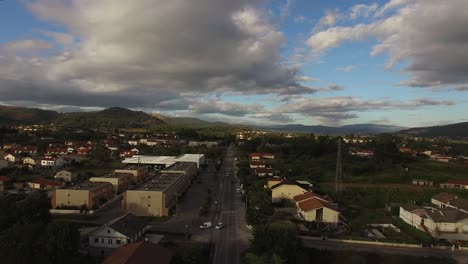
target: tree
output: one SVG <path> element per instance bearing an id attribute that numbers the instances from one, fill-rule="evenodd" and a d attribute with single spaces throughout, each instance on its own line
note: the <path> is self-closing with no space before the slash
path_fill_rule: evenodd
<path id="1" fill-rule="evenodd" d="M 47 240 L 45 246 L 48 258 L 51 263 L 65 263 L 78 254 L 80 235 L 77 227 L 73 223 L 57 222 L 52 222 L 48 224 L 46 232 L 47 236 Z"/>

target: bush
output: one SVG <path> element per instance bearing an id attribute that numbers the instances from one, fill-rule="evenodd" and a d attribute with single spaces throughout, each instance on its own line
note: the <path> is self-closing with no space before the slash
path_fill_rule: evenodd
<path id="1" fill-rule="evenodd" d="M 434 242 L 434 240 L 431 236 L 424 232 L 415 228 L 412 226 L 406 223 L 402 220 L 398 218 L 396 219 L 395 220 L 395 225 L 400 228 L 403 232 L 409 235 L 414 239 L 420 241 L 420 242 L 429 244 Z"/>

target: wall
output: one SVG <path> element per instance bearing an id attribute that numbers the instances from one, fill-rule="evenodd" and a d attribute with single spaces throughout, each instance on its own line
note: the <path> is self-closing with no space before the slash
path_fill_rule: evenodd
<path id="1" fill-rule="evenodd" d="M 421 217 L 420 217 L 417 215 L 405 210 L 404 208 L 400 207 L 400 211 L 399 216 L 403 221 L 412 226 L 419 229 L 422 229 L 421 224 Z"/>
<path id="2" fill-rule="evenodd" d="M 80 207 L 84 204 L 88 206 L 90 210 L 92 208 L 89 204 L 89 199 L 88 190 L 82 190 L 62 189 L 56 189 L 55 192 L 55 207 L 53 203 L 53 210 L 57 206 L 67 205 Z"/>
<path id="3" fill-rule="evenodd" d="M 131 213 L 137 216 L 167 216 L 168 214 L 165 209 L 163 204 L 165 203 L 163 193 L 159 191 L 133 190 L 127 190 L 124 196 L 125 200 L 123 204 L 124 208 L 123 208 L 126 212 Z"/>

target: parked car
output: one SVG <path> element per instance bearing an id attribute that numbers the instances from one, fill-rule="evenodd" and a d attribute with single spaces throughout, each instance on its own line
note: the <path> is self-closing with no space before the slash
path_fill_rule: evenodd
<path id="1" fill-rule="evenodd" d="M 208 229 L 212 227 L 212 223 L 210 222 L 207 222 L 203 223 L 201 226 L 200 224 L 200 229 L 204 230 L 202 229 Z"/>
<path id="2" fill-rule="evenodd" d="M 220 222 L 215 226 L 215 229 L 219 229 L 218 230 L 223 228 L 224 226 L 224 224 Z"/>

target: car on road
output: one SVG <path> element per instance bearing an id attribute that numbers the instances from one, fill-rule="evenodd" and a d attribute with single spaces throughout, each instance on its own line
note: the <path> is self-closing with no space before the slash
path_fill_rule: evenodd
<path id="1" fill-rule="evenodd" d="M 237 193 L 241 194 L 240 193 L 243 191 L 239 188 L 237 188 Z"/>
<path id="2" fill-rule="evenodd" d="M 207 222 L 203 223 L 201 226 L 200 224 L 200 229 L 205 230 L 203 229 L 208 229 L 212 227 L 212 223 L 210 222 Z"/>
<path id="3" fill-rule="evenodd" d="M 224 228 L 224 224 L 220 222 L 216 224 L 218 225 L 214 226 L 216 227 L 214 228 L 218 230 Z"/>

